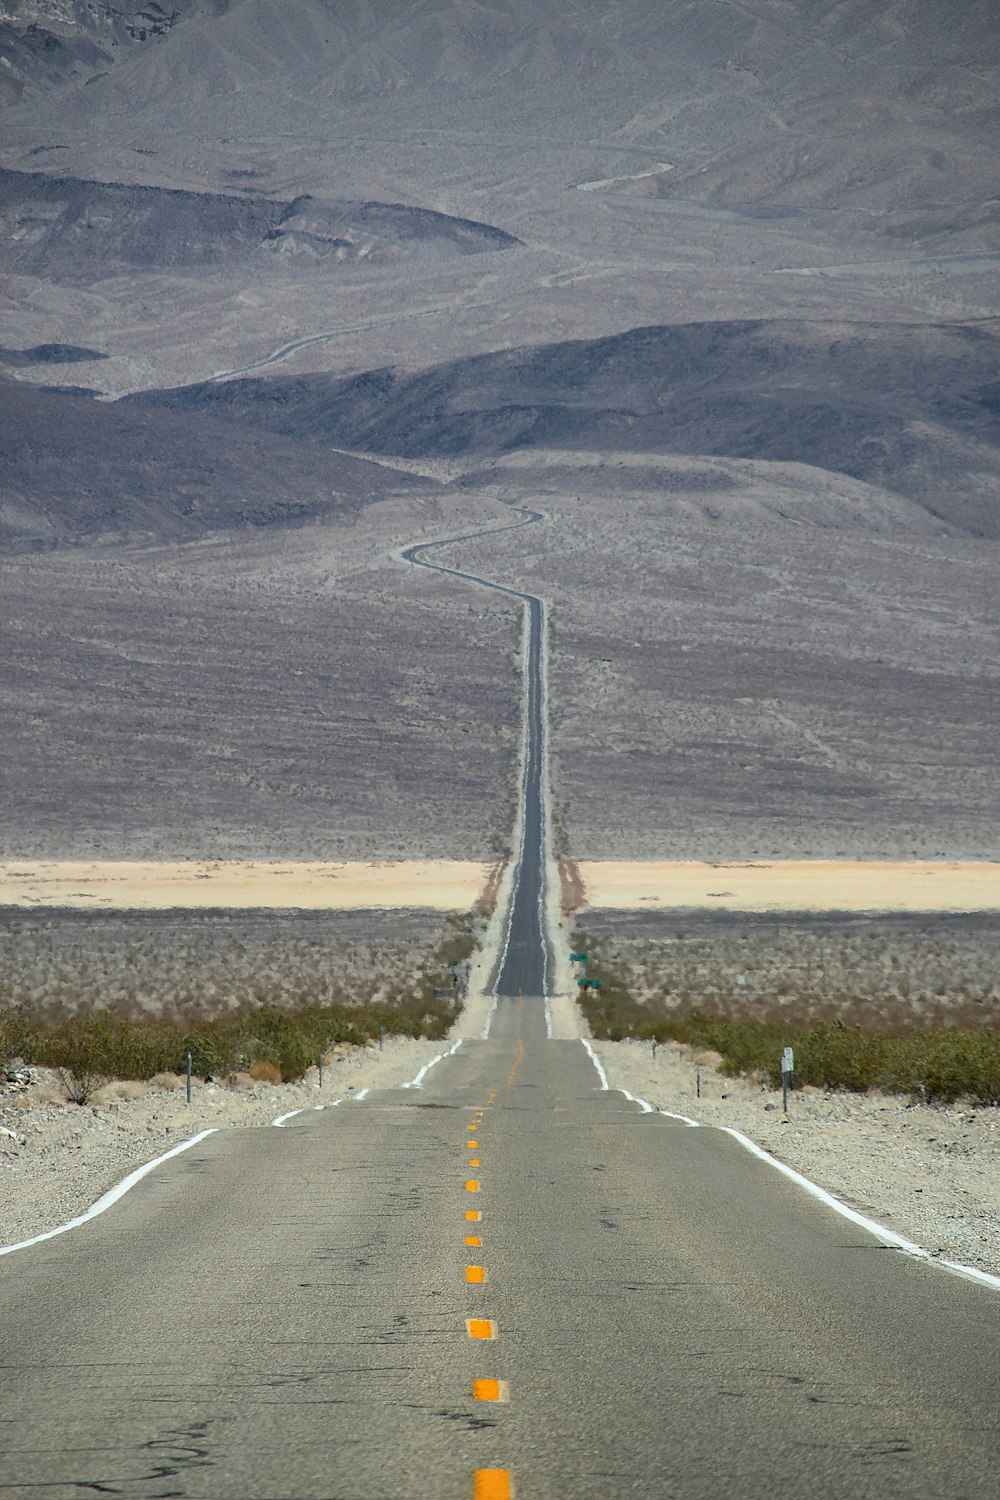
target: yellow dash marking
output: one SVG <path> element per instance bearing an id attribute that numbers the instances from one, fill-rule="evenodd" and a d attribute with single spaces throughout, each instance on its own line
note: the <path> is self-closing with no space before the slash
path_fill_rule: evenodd
<path id="1" fill-rule="evenodd" d="M 509 1400 L 509 1387 L 508 1382 L 494 1379 L 473 1379 L 473 1399 L 486 1401 L 501 1402 Z"/>
<path id="2" fill-rule="evenodd" d="M 496 1338 L 496 1329 L 495 1324 L 492 1320 L 479 1318 L 466 1319 L 466 1326 L 468 1334 L 471 1338 L 489 1340 Z"/>
<path id="3" fill-rule="evenodd" d="M 481 1166 L 481 1159 L 477 1158 L 470 1158 L 468 1165 L 471 1167 L 477 1167 Z"/>
<path id="4" fill-rule="evenodd" d="M 466 1281 L 470 1284 L 480 1284 L 484 1282 L 486 1278 L 486 1273 L 485 1268 L 481 1266 L 470 1265 L 466 1267 Z"/>
<path id="5" fill-rule="evenodd" d="M 464 1242 L 466 1246 L 479 1246 L 482 1242 L 480 1236 L 472 1235 L 465 1237 Z"/>
<path id="6" fill-rule="evenodd" d="M 480 1188 L 480 1182 L 476 1179 L 470 1179 L 466 1181 L 465 1187 L 467 1192 L 478 1192 Z"/>
<path id="7" fill-rule="evenodd" d="M 476 1149 L 478 1145 L 477 1141 L 473 1139 L 467 1140 L 467 1149 Z"/>
<path id="8" fill-rule="evenodd" d="M 465 1219 L 469 1222 L 476 1222 L 481 1221 L 482 1215 L 481 1211 L 475 1210 L 465 1210 Z"/>
<path id="9" fill-rule="evenodd" d="M 513 1500 L 514 1491 L 509 1470 L 501 1469 L 479 1469 L 474 1472 L 474 1481 L 473 1500 Z"/>

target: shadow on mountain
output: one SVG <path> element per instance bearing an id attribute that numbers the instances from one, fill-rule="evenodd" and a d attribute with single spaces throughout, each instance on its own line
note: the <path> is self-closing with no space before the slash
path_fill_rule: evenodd
<path id="1" fill-rule="evenodd" d="M 976 326 L 873 325 L 866 328 L 821 323 L 744 321 L 647 327 L 612 336 L 519 349 L 453 361 L 411 376 L 387 367 L 347 379 L 324 375 L 235 380 L 126 397 L 125 404 L 203 413 L 274 432 L 376 454 L 416 457 L 495 456 L 526 448 L 697 454 L 802 463 L 850 476 L 914 500 L 947 525 L 976 536 L 1000 536 L 997 483 L 1000 437 L 997 402 L 998 342 L 991 328 Z"/>
<path id="2" fill-rule="evenodd" d="M 80 346 L 58 343 L 45 343 L 22 349 L 10 348 L 0 345 L 0 364 L 9 368 L 80 363 L 103 360 L 108 357 L 105 353 Z"/>
<path id="3" fill-rule="evenodd" d="M 207 417 L 161 412 L 152 420 L 147 412 L 0 380 L 0 401 L 5 415 L 0 427 L 0 547 L 9 551 L 41 550 L 67 543 L 139 541 L 188 541 L 219 530 L 301 524 L 331 514 L 349 514 L 389 493 L 418 487 L 421 481 L 383 466 L 268 434 L 247 432 Z"/>

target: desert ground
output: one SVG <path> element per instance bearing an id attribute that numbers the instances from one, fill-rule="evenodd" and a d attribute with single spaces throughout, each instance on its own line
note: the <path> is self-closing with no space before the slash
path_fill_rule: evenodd
<path id="1" fill-rule="evenodd" d="M 0 867 L 0 907 L 129 910 L 255 909 L 336 910 L 342 911 L 401 908 L 469 912 L 481 901 L 489 881 L 490 867 L 473 862 L 424 860 L 399 862 L 290 864 L 250 862 L 8 862 Z"/>
<path id="2" fill-rule="evenodd" d="M 416 504 L 382 501 L 348 520 L 288 531 L 235 531 L 194 543 L 55 550 L 2 561 L 7 643 L 0 674 L 8 753 L 4 761 L 2 855 L 8 859 L 300 860 L 491 859 L 506 848 L 513 820 L 518 716 L 516 677 L 520 636 L 519 611 L 392 560 L 394 547 L 460 525 L 460 518 L 429 499 Z"/>
<path id="3" fill-rule="evenodd" d="M 8 626 L 0 683 L 11 752 L 5 763 L 3 855 L 8 859 L 493 859 L 508 846 L 513 817 L 520 620 L 515 602 L 393 560 L 404 543 L 498 526 L 510 518 L 509 501 L 537 506 L 544 522 L 444 548 L 440 559 L 543 594 L 549 609 L 550 750 L 558 852 L 576 860 L 995 860 L 1000 789 L 995 772 L 997 577 L 990 544 L 938 528 L 910 503 L 810 468 L 698 460 L 644 465 L 641 493 L 632 488 L 635 467 L 578 458 L 551 480 L 543 463 L 495 480 L 426 462 L 438 495 L 377 501 L 349 521 L 324 520 L 283 532 L 250 529 L 193 542 L 54 549 L 2 562 Z"/>
<path id="4" fill-rule="evenodd" d="M 730 912 L 834 912 L 939 913 L 996 912 L 1000 907 L 1000 864 L 990 862 L 789 861 L 752 864 L 606 860 L 577 864 L 584 909 L 718 909 Z"/>
<path id="5" fill-rule="evenodd" d="M 209 1018 L 246 1004 L 289 1010 L 301 1004 L 358 1006 L 394 1000 L 415 991 L 428 973 L 442 970 L 441 946 L 469 925 L 469 917 L 427 909 L 308 909 L 140 908 L 112 910 L 65 906 L 58 908 L 3 908 L 1 914 L 0 984 L 9 1007 L 33 1023 L 59 1022 L 64 1016 L 104 1012 L 138 1021 L 167 1017 Z"/>

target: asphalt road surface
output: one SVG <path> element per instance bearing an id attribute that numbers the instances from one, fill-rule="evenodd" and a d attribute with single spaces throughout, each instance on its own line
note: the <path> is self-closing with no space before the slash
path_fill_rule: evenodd
<path id="1" fill-rule="evenodd" d="M 286 1128 L 220 1132 L 155 1170 L 106 1214 L 62 1236 L 0 1260 L 3 1377 L 0 1494 L 61 1500 L 88 1495 L 293 1500 L 614 1500 L 618 1497 L 841 1497 L 845 1500 L 996 1497 L 1000 1464 L 997 1397 L 1000 1303 L 995 1292 L 884 1248 L 712 1129 L 693 1130 L 604 1090 L 580 1042 L 546 1041 L 541 1001 L 500 999 L 488 1040 L 466 1042 L 427 1074 L 421 1087 L 383 1092 L 289 1120 Z"/>
<path id="2" fill-rule="evenodd" d="M 523 510 L 521 520 L 508 525 L 413 546 L 401 553 L 406 561 L 516 599 L 525 606 L 527 627 L 523 692 L 523 733 L 519 844 L 514 857 L 513 889 L 495 974 L 491 986 L 496 996 L 548 995 L 551 958 L 545 920 L 545 722 L 543 662 L 544 640 L 544 606 L 538 597 L 501 585 L 485 578 L 427 558 L 428 552 L 452 543 L 467 541 L 542 521 L 542 514 Z"/>

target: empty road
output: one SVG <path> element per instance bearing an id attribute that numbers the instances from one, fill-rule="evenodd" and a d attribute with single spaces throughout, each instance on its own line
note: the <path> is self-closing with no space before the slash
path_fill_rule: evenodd
<path id="1" fill-rule="evenodd" d="M 454 543 L 476 540 L 496 533 L 538 523 L 544 519 L 541 513 L 523 510 L 521 520 L 507 525 L 411 546 L 402 552 L 404 560 L 522 602 L 525 611 L 526 625 L 522 714 L 523 732 L 519 822 L 514 861 L 512 895 L 491 988 L 497 996 L 547 996 L 550 992 L 551 950 L 545 917 L 546 847 L 544 655 L 545 608 L 539 597 L 502 585 L 476 574 L 429 559 L 427 553 Z"/>
<path id="2" fill-rule="evenodd" d="M 61 1500 L 88 1495 L 245 1500 L 497 1500 L 611 1500 L 638 1495 L 713 1500 L 720 1496 L 908 1500 L 996 1496 L 1000 1457 L 997 1413 L 1000 1306 L 996 1293 L 880 1247 L 715 1130 L 692 1130 L 604 1090 L 580 1041 L 546 1041 L 540 1001 L 500 999 L 488 1040 L 467 1042 L 428 1073 L 422 1084 L 299 1115 L 280 1130 L 221 1131 L 155 1170 L 107 1214 L 65 1235 L 0 1260 L 3 1378 L 0 1494 Z"/>

